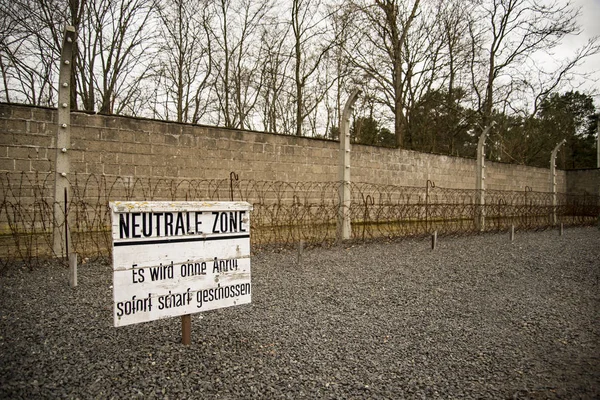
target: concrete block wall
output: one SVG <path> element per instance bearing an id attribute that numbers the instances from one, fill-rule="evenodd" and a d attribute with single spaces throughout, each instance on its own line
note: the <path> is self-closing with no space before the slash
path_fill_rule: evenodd
<path id="1" fill-rule="evenodd" d="M 396 185 L 425 187 L 427 180 L 433 181 L 437 187 L 457 189 L 475 189 L 475 177 L 476 159 L 463 158 L 451 156 L 422 153 L 412 151 L 355 145 L 352 154 L 352 179 L 357 181 Z M 550 169 L 486 161 L 486 180 L 485 185 L 487 189 L 496 190 L 523 191 L 527 187 L 534 191 L 547 192 L 551 191 Z M 557 175 L 557 192 L 566 192 L 566 172 L 558 170 Z"/>
<path id="2" fill-rule="evenodd" d="M 51 134 L 56 128 L 57 114 L 54 110 L 20 106 L 11 106 L 4 104 L 0 104 L 0 171 L 15 172 L 24 172 L 47 171 L 53 167 L 55 151 L 54 138 Z"/>
<path id="3" fill-rule="evenodd" d="M 36 200 L 45 201 L 52 205 L 53 198 L 54 176 L 47 173 L 53 169 L 55 156 L 55 139 L 57 112 L 50 109 L 0 104 L 0 175 L 0 201 L 8 201 L 12 204 L 18 204 L 25 206 L 32 204 Z M 5 233 L 6 227 L 0 223 L 0 232 Z"/>
<path id="4" fill-rule="evenodd" d="M 600 169 L 584 169 L 582 170 L 572 170 L 568 171 L 568 179 L 567 192 L 575 194 L 588 194 L 600 196 Z"/>
<path id="5" fill-rule="evenodd" d="M 79 173 L 113 175 L 128 177 L 183 178 L 188 179 L 227 179 L 231 171 L 238 173 L 241 179 L 251 180 L 308 181 L 327 181 L 335 178 L 336 156 L 331 142 L 260 133 L 119 117 L 72 113 L 72 171 Z"/>
<path id="6" fill-rule="evenodd" d="M 238 173 L 241 180 L 300 182 L 330 182 L 338 180 L 338 142 L 284 135 L 278 135 L 115 116 L 110 116 L 73 112 L 71 132 L 72 147 L 70 151 L 71 171 L 81 177 L 91 173 L 95 176 L 120 176 L 125 178 L 206 179 L 227 179 L 231 171 Z M 432 180 L 438 188 L 475 189 L 475 159 L 471 159 L 360 145 L 353 145 L 351 155 L 352 181 L 388 185 L 425 187 L 427 180 Z M 0 172 L 21 173 L 47 173 L 52 171 L 55 148 L 57 110 L 18 105 L 0 104 Z M 550 192 L 550 170 L 545 169 L 487 161 L 486 166 L 486 185 L 487 189 L 522 191 L 527 187 L 534 191 Z M 580 173 L 557 171 L 558 192 L 584 191 L 597 186 L 600 179 L 597 169 Z M 567 184 L 572 175 L 574 184 Z"/>

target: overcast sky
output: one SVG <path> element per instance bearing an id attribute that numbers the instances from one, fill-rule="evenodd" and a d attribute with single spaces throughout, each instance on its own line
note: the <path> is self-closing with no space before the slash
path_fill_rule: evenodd
<path id="1" fill-rule="evenodd" d="M 574 5 L 581 8 L 579 19 L 579 23 L 582 29 L 582 33 L 578 36 L 570 36 L 564 39 L 564 43 L 559 50 L 567 55 L 572 54 L 573 50 L 582 46 L 591 38 L 595 36 L 600 36 L 600 0 L 571 0 Z M 594 91 L 595 104 L 597 108 L 600 108 L 600 53 L 587 59 L 580 69 L 581 72 L 591 72 L 596 82 L 589 82 L 584 89 Z"/>

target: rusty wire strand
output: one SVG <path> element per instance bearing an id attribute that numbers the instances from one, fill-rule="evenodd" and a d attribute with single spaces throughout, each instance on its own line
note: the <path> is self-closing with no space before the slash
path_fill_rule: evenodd
<path id="1" fill-rule="evenodd" d="M 436 230 L 439 235 L 456 235 L 482 232 L 475 220 L 482 212 L 486 220 L 483 232 L 508 231 L 514 225 L 517 230 L 539 230 L 554 227 L 553 214 L 563 225 L 588 225 L 596 223 L 600 209 L 598 196 L 559 193 L 554 207 L 552 193 L 532 191 L 529 187 L 522 191 L 485 190 L 485 205 L 477 204 L 478 190 L 440 188 L 428 180 L 423 187 L 415 187 L 354 183 L 350 184 L 352 201 L 349 209 L 340 209 L 339 182 L 294 182 L 239 180 L 239 176 L 232 171 L 228 179 L 195 180 L 185 179 L 115 177 L 75 174 L 70 181 L 70 195 L 67 208 L 59 201 L 61 212 L 67 212 L 72 250 L 84 258 L 109 256 L 112 247 L 109 201 L 122 200 L 166 201 L 231 200 L 246 201 L 254 205 L 251 217 L 253 245 L 293 246 L 301 241 L 306 244 L 318 245 L 336 243 L 336 226 L 339 211 L 349 215 L 352 222 L 352 239 L 365 241 L 371 239 L 429 235 Z M 52 229 L 54 225 L 52 190 L 54 177 L 50 174 L 0 174 L 0 268 L 19 261 L 33 268 L 45 257 L 52 257 Z"/>

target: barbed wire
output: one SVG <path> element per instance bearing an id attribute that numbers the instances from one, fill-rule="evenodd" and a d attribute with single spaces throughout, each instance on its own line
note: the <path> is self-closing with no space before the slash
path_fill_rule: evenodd
<path id="1" fill-rule="evenodd" d="M 352 240 L 429 235 L 435 231 L 440 235 L 457 235 L 509 230 L 513 225 L 517 230 L 547 229 L 559 223 L 570 225 L 595 224 L 600 213 L 599 196 L 559 193 L 535 192 L 526 187 L 523 191 L 485 190 L 483 204 L 478 204 L 479 194 L 478 190 L 439 188 L 429 180 L 421 187 L 350 183 L 352 202 L 349 208 L 340 207 L 340 182 L 295 182 L 240 180 L 237 174 L 231 173 L 229 179 L 213 179 L 207 180 L 121 177 L 74 174 L 70 182 L 70 198 L 53 202 L 53 174 L 29 173 L 12 174 L 3 172 L 0 177 L 0 269 L 12 263 L 22 263 L 32 269 L 49 257 L 54 257 L 52 231 L 56 225 L 64 233 L 64 224 L 56 224 L 54 208 L 66 218 L 72 250 L 84 258 L 109 256 L 112 247 L 109 202 L 117 200 L 128 201 L 232 200 L 247 201 L 253 205 L 251 220 L 253 246 L 293 246 L 301 241 L 308 245 L 333 244 L 337 239 L 337 221 L 342 212 L 352 220 Z M 485 225 L 477 222 L 481 215 L 485 215 Z M 66 235 L 62 233 L 63 250 Z"/>

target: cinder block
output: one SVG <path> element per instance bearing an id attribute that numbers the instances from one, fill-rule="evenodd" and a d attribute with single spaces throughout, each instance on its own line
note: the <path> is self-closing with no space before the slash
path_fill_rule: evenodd
<path id="1" fill-rule="evenodd" d="M 218 140 L 209 138 L 201 137 L 202 138 L 198 138 L 198 148 L 204 150 L 213 150 L 217 149 L 217 141 Z"/>
<path id="2" fill-rule="evenodd" d="M 0 159 L 0 171 L 14 171 L 15 169 L 15 160 L 13 159 L 2 159 L 4 158 Z"/>
<path id="3" fill-rule="evenodd" d="M 152 155 L 142 154 L 135 154 L 134 157 L 134 164 L 137 166 L 144 166 L 159 165 L 163 163 L 165 161 Z"/>
<path id="4" fill-rule="evenodd" d="M 127 130 L 119 130 L 118 133 L 118 140 L 123 143 L 131 143 L 135 142 L 135 134 L 133 131 Z"/>
<path id="5" fill-rule="evenodd" d="M 221 135 L 219 130 L 217 128 L 211 127 L 207 127 L 204 136 L 206 137 L 214 139 L 221 139 Z"/>
<path id="6" fill-rule="evenodd" d="M 163 134 L 175 135 L 177 136 L 181 135 L 183 126 L 182 124 L 174 123 L 158 123 L 158 127 Z"/>
<path id="7" fill-rule="evenodd" d="M 102 175 L 104 172 L 104 164 L 96 163 L 87 163 L 86 170 L 87 174 Z"/>
<path id="8" fill-rule="evenodd" d="M 213 157 L 208 157 L 211 158 L 206 160 L 214 162 L 219 163 L 232 159 L 235 156 L 234 153 L 228 150 L 218 150 L 218 152 L 215 152 L 215 156 Z"/>
<path id="9" fill-rule="evenodd" d="M 229 147 L 228 149 L 236 152 L 240 152 L 251 151 L 251 146 L 250 148 L 247 142 L 235 141 L 230 141 L 229 143 Z"/>
<path id="10" fill-rule="evenodd" d="M 260 153 L 264 153 L 264 145 L 262 144 L 253 144 L 252 148 L 252 152 L 255 154 Z"/>
<path id="11" fill-rule="evenodd" d="M 0 119 L 10 119 L 13 111 L 13 109 L 17 106 L 9 104 L 5 103 L 0 103 Z"/>
<path id="12" fill-rule="evenodd" d="M 46 122 L 30 121 L 28 121 L 28 132 L 32 134 L 48 134 L 50 133 L 48 129 L 47 124 Z"/>
<path id="13" fill-rule="evenodd" d="M 111 164 L 105 163 L 104 166 L 103 173 L 106 175 L 116 175 L 114 176 L 120 175 L 120 165 L 118 164 Z"/>
<path id="14" fill-rule="evenodd" d="M 8 133 L 0 130 L 0 145 L 3 145 L 14 146 L 15 143 L 14 138 L 12 133 Z"/>
<path id="15" fill-rule="evenodd" d="M 199 127 L 194 125 L 182 125 L 181 130 L 181 134 L 184 135 L 190 135 L 196 137 L 200 136 L 201 134 L 200 132 L 202 128 Z"/>
<path id="16" fill-rule="evenodd" d="M 153 154 L 154 152 L 153 147 L 155 146 L 149 144 L 143 143 L 122 143 L 120 147 L 120 153 L 137 154 Z M 160 153 L 155 153 L 158 154 Z"/>
<path id="17" fill-rule="evenodd" d="M 217 139 L 216 144 L 217 142 L 217 149 L 222 150 L 226 150 L 230 148 L 230 142 L 229 140 L 225 140 L 221 138 L 222 139 Z"/>
<path id="18" fill-rule="evenodd" d="M 164 139 L 164 143 L 167 145 L 177 146 L 181 143 L 179 143 L 179 138 L 178 136 L 170 135 L 165 135 Z"/>
<path id="19" fill-rule="evenodd" d="M 268 154 L 272 154 L 275 153 L 276 149 L 274 145 L 270 143 L 266 143 L 263 145 L 264 153 Z"/>
<path id="20" fill-rule="evenodd" d="M 122 176 L 131 176 L 135 175 L 135 170 L 136 170 L 134 165 L 126 163 L 120 163 L 120 170 L 119 175 Z"/>
<path id="21" fill-rule="evenodd" d="M 73 125 L 76 125 L 88 127 L 98 127 L 98 128 L 106 126 L 105 120 L 107 117 L 103 115 L 97 114 L 92 114 L 72 112 L 71 115 L 71 121 Z"/>
<path id="22" fill-rule="evenodd" d="M 31 120 L 32 118 L 32 112 L 33 108 L 27 107 L 14 107 L 12 111 L 12 116 L 11 114 L 12 119 L 20 119 Z"/>
<path id="23" fill-rule="evenodd" d="M 140 130 L 140 126 L 146 122 L 132 117 L 121 117 L 118 122 L 118 128 L 123 130 L 132 131 L 136 131 Z"/>
<path id="24" fill-rule="evenodd" d="M 149 143 L 154 144 L 164 144 L 165 142 L 165 136 L 162 132 L 160 133 L 159 133 L 154 132 L 149 134 Z"/>
<path id="25" fill-rule="evenodd" d="M 192 162 L 189 158 L 183 157 L 173 157 L 173 158 L 166 160 L 164 165 L 171 165 L 180 168 L 192 167 L 193 165 L 193 160 Z"/>
<path id="26" fill-rule="evenodd" d="M 227 133 L 229 140 L 238 141 L 242 141 L 244 140 L 244 136 L 242 132 L 240 131 L 227 131 Z M 225 133 L 225 131 L 222 132 Z"/>
<path id="27" fill-rule="evenodd" d="M 103 141 L 119 141 L 120 137 L 119 135 L 119 131 L 116 129 L 101 129 L 100 134 L 100 139 Z"/>
<path id="28" fill-rule="evenodd" d="M 83 162 L 75 161 L 71 161 L 70 164 L 71 172 L 79 174 L 86 174 L 87 163 Z"/>
<path id="29" fill-rule="evenodd" d="M 181 146 L 184 146 L 190 148 L 195 147 L 197 146 L 196 137 L 192 135 L 186 134 L 184 134 L 180 136 L 179 141 Z"/>
<path id="30" fill-rule="evenodd" d="M 296 153 L 295 149 L 297 148 L 294 146 L 283 146 L 282 149 L 282 154 L 285 156 L 294 156 Z"/>
<path id="31" fill-rule="evenodd" d="M 25 139 L 23 143 L 21 144 L 34 146 L 42 148 L 48 148 L 53 147 L 54 136 L 31 135 L 28 135 Z"/>
<path id="32" fill-rule="evenodd" d="M 10 156 L 16 159 L 35 159 L 35 160 L 39 159 L 39 153 L 40 149 L 36 146 L 28 146 L 26 147 L 11 147 L 9 151 Z"/>
<path id="33" fill-rule="evenodd" d="M 185 153 L 188 153 L 190 149 L 186 149 L 182 147 L 178 146 L 170 146 L 152 145 L 151 151 L 146 154 L 153 154 L 159 157 L 164 157 L 168 159 L 172 158 L 174 156 L 179 156 Z"/>
<path id="34" fill-rule="evenodd" d="M 71 138 L 81 138 L 87 140 L 100 140 L 101 136 L 101 128 L 95 127 L 84 127 L 80 128 L 71 130 Z"/>
<path id="35" fill-rule="evenodd" d="M 179 177 L 180 171 L 178 167 L 177 166 L 167 165 L 166 168 L 165 175 L 169 177 Z M 182 176 L 182 177 L 187 177 L 185 178 L 192 177 L 192 179 L 199 170 L 198 169 L 194 169 L 194 174 L 186 175 Z"/>
<path id="36" fill-rule="evenodd" d="M 117 129 L 120 127 L 123 122 L 123 118 L 114 116 L 105 116 L 104 121 L 104 125 L 106 128 Z"/>
<path id="37" fill-rule="evenodd" d="M 150 135 L 152 135 L 148 132 L 142 131 L 143 132 L 137 131 L 135 132 L 134 133 L 134 142 L 139 143 L 150 143 Z"/>
<path id="38" fill-rule="evenodd" d="M 102 161 L 102 157 L 103 153 L 101 152 L 86 151 L 82 153 L 84 154 L 83 161 L 84 161 L 89 164 L 92 163 L 101 163 Z"/>
<path id="39" fill-rule="evenodd" d="M 27 121 L 23 120 L 13 120 L 6 121 L 6 125 L 3 130 L 6 132 L 13 133 L 18 133 L 23 134 L 27 132 Z"/>
<path id="40" fill-rule="evenodd" d="M 101 162 L 107 164 L 117 164 L 117 154 L 119 154 L 120 153 L 105 152 L 103 154 L 102 152 Z M 104 171 L 107 173 L 109 172 Z"/>
<path id="41" fill-rule="evenodd" d="M 117 153 L 116 156 L 116 163 L 122 165 L 124 165 L 133 164 L 134 160 L 134 156 L 133 154 L 125 153 Z"/>
<path id="42" fill-rule="evenodd" d="M 16 171 L 28 172 L 32 171 L 31 166 L 31 161 L 29 160 L 23 160 L 15 159 L 14 162 L 14 167 Z"/>
<path id="43" fill-rule="evenodd" d="M 121 143 L 116 141 L 86 141 L 85 147 L 86 151 L 99 152 L 114 152 L 116 153 L 121 151 Z"/>
<path id="44" fill-rule="evenodd" d="M 180 168 L 174 165 L 170 165 L 166 168 L 166 172 L 169 176 L 190 179 L 197 179 L 198 174 L 199 170 L 195 168 L 192 168 L 188 166 Z M 212 169 L 208 167 L 203 170 Z"/>

